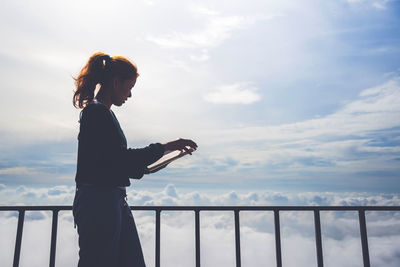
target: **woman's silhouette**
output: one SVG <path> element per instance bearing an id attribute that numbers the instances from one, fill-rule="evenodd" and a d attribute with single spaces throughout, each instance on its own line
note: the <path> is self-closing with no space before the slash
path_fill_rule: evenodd
<path id="1" fill-rule="evenodd" d="M 127 148 L 127 141 L 115 115 L 111 109 L 111 105 L 122 106 L 129 97 L 139 75 L 136 66 L 126 58 L 119 56 L 112 56 L 99 52 L 92 55 L 75 80 L 76 88 L 73 98 L 73 103 L 75 107 L 83 109 L 80 115 L 80 131 L 78 137 L 78 151 L 77 170 L 75 179 L 77 188 L 73 205 L 73 213 L 79 236 L 79 267 L 108 267 L 129 266 L 141 267 L 145 266 L 142 250 L 135 223 L 130 208 L 126 201 L 126 187 L 130 185 L 129 178 L 140 179 L 146 172 L 146 167 L 161 158 L 166 151 L 197 149 L 197 145 L 191 140 L 181 139 L 163 144 L 155 143 L 144 148 L 136 149 Z M 99 90 L 96 96 L 95 91 L 99 85 Z"/>

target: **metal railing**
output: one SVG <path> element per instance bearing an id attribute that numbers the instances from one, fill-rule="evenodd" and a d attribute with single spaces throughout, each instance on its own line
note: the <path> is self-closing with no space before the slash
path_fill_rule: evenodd
<path id="1" fill-rule="evenodd" d="M 161 222 L 160 217 L 162 211 L 195 211 L 195 247 L 196 267 L 200 267 L 200 211 L 234 211 L 235 237 L 236 267 L 241 267 L 240 228 L 239 211 L 273 211 L 274 215 L 275 237 L 276 261 L 277 267 L 282 267 L 280 224 L 280 220 L 279 211 L 314 211 L 314 217 L 316 249 L 318 267 L 323 267 L 323 259 L 320 214 L 321 211 L 358 211 L 363 260 L 364 267 L 370 267 L 370 262 L 366 224 L 365 211 L 400 211 L 400 206 L 302 206 L 130 206 L 131 210 L 155 211 L 156 222 L 155 231 L 155 266 L 160 267 L 160 234 Z M 52 222 L 50 254 L 50 267 L 55 267 L 57 231 L 59 211 L 72 210 L 72 206 L 0 206 L 0 211 L 19 211 L 13 266 L 18 267 L 19 263 L 25 211 L 52 211 Z"/>

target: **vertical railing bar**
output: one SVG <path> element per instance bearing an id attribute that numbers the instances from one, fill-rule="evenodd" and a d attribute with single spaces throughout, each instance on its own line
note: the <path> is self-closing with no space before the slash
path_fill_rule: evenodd
<path id="1" fill-rule="evenodd" d="M 282 267 L 281 248 L 281 242 L 280 229 L 279 210 L 280 209 L 274 209 L 274 217 L 275 233 L 275 237 L 276 255 L 276 259 L 277 267 Z"/>
<path id="2" fill-rule="evenodd" d="M 54 267 L 55 265 L 56 249 L 57 237 L 58 219 L 58 212 L 59 212 L 56 208 L 54 211 L 53 209 L 52 220 L 52 231 L 51 238 L 50 257 L 50 261 L 49 265 L 50 267 Z"/>
<path id="3" fill-rule="evenodd" d="M 160 215 L 161 211 L 162 210 L 158 209 L 156 211 L 156 246 L 156 252 L 155 250 L 156 256 L 155 254 L 156 260 L 156 267 L 160 267 Z"/>
<path id="4" fill-rule="evenodd" d="M 239 213 L 239 209 L 235 209 L 234 211 L 235 229 L 235 239 L 236 257 L 236 267 L 241 267 L 241 263 L 240 244 L 240 228 Z"/>
<path id="5" fill-rule="evenodd" d="M 24 208 L 19 210 L 18 223 L 17 230 L 15 247 L 14 256 L 13 267 L 18 267 L 19 265 L 20 256 L 22 237 L 23 228 L 25 212 Z"/>
<path id="6" fill-rule="evenodd" d="M 315 231 L 316 245 L 317 259 L 318 267 L 323 267 L 323 258 L 322 245 L 321 230 L 320 215 L 320 211 L 317 209 L 314 210 L 314 215 Z"/>
<path id="7" fill-rule="evenodd" d="M 363 258 L 364 267 L 370 267 L 370 262 L 368 245 L 367 232 L 366 226 L 365 211 L 360 209 L 359 211 L 359 215 L 360 231 L 362 248 Z"/>
<path id="8" fill-rule="evenodd" d="M 196 267 L 200 267 L 200 210 L 196 209 L 195 212 L 195 242 L 196 260 Z"/>

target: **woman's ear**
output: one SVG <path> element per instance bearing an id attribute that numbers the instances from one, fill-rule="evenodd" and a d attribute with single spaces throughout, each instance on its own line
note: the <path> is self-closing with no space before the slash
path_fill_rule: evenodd
<path id="1" fill-rule="evenodd" d="M 117 89 L 119 86 L 119 84 L 120 82 L 118 77 L 114 77 L 113 80 L 113 89 Z"/>

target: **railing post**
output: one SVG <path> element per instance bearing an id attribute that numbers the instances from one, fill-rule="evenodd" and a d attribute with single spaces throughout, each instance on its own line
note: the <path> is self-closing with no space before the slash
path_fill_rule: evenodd
<path id="1" fill-rule="evenodd" d="M 323 259 L 322 246 L 321 229 L 320 218 L 320 214 L 319 210 L 315 209 L 314 211 L 314 215 L 315 231 L 316 245 L 317 259 L 318 267 L 323 267 Z"/>
<path id="2" fill-rule="evenodd" d="M 160 267 L 160 215 L 161 211 L 162 210 L 158 209 L 156 211 L 156 246 L 155 251 L 156 255 L 154 256 L 156 257 L 155 261 L 155 265 L 156 267 Z"/>
<path id="3" fill-rule="evenodd" d="M 13 267 L 17 267 L 19 266 L 20 254 L 21 248 L 22 236 L 24 220 L 25 210 L 21 209 L 19 210 L 18 223 L 17 230 L 15 247 L 14 256 Z"/>
<path id="4" fill-rule="evenodd" d="M 197 208 L 195 211 L 195 242 L 196 260 L 196 267 L 200 267 L 200 214 L 199 214 L 200 212 Z"/>
<path id="5" fill-rule="evenodd" d="M 236 257 L 236 267 L 241 267 L 241 263 L 240 244 L 240 228 L 239 213 L 239 209 L 235 209 L 234 211 L 235 223 L 235 239 Z"/>
<path id="6" fill-rule="evenodd" d="M 282 267 L 281 248 L 280 226 L 279 213 L 279 209 L 274 209 L 274 217 L 275 233 L 275 237 L 276 255 L 276 259 L 277 267 Z"/>
<path id="7" fill-rule="evenodd" d="M 368 246 L 367 231 L 366 227 L 365 210 L 361 210 L 360 208 L 359 212 L 359 216 L 360 230 L 362 248 L 363 258 L 364 267 L 370 267 L 369 251 Z"/>
<path id="8" fill-rule="evenodd" d="M 52 267 L 56 266 L 55 265 L 56 247 L 57 239 L 57 235 L 58 217 L 58 210 L 53 210 L 52 219 L 52 231 L 51 238 L 50 257 L 50 262 L 49 266 Z"/>

